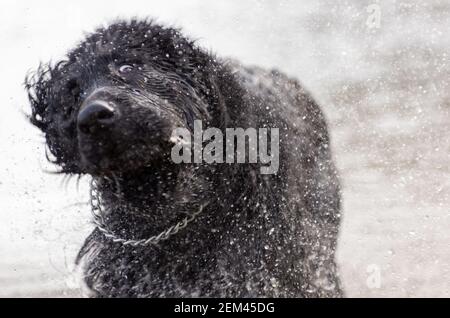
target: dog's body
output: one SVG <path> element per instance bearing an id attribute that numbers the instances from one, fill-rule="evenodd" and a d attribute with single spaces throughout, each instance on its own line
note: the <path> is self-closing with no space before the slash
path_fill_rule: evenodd
<path id="1" fill-rule="evenodd" d="M 116 242 L 98 229 L 90 235 L 80 253 L 79 260 L 83 260 L 87 284 L 98 297 L 172 297 L 176 296 L 235 297 L 338 297 L 342 295 L 334 259 L 340 218 L 339 184 L 331 157 L 326 123 L 319 108 L 298 83 L 277 72 L 269 72 L 256 68 L 244 68 L 236 63 L 216 60 L 180 36 L 177 31 L 149 23 L 134 21 L 130 23 L 117 23 L 106 29 L 101 29 L 70 54 L 67 62 L 43 72 L 35 81 L 28 81 L 33 112 L 32 121 L 46 133 L 47 142 L 56 162 L 68 173 L 91 173 L 97 181 L 103 208 L 105 226 L 117 237 L 133 240 L 144 239 L 165 231 L 185 217 L 202 210 L 186 227 L 155 246 L 135 246 Z M 273 175 L 260 174 L 260 164 L 173 164 L 168 157 L 169 130 L 180 125 L 191 129 L 194 119 L 204 120 L 208 127 L 280 128 L 279 172 Z M 132 81 L 122 65 L 115 78 L 115 58 L 139 58 L 142 73 L 135 73 Z M 87 93 L 73 100 L 63 96 L 66 86 Z M 99 98 L 108 101 L 119 110 L 105 115 L 109 108 L 98 102 Z M 92 122 L 92 109 L 102 108 L 103 113 Z M 119 38 L 125 34 L 128 41 Z"/>

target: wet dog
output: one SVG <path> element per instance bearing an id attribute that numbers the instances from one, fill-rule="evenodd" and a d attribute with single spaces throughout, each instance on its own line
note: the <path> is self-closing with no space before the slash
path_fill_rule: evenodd
<path id="1" fill-rule="evenodd" d="M 92 206 L 96 228 L 86 241 L 77 258 L 84 270 L 86 283 L 95 295 L 101 297 L 338 297 L 342 295 L 334 259 L 340 220 L 339 183 L 331 155 L 326 122 L 318 105 L 297 81 L 275 71 L 245 67 L 236 62 L 221 59 L 201 49 L 177 30 L 146 21 L 119 21 L 92 33 L 59 63 L 40 67 L 26 82 L 32 112 L 30 121 L 44 132 L 52 161 L 60 167 L 61 173 L 92 176 Z M 279 128 L 279 169 L 274 174 L 260 174 L 261 164 L 177 163 L 170 159 L 174 143 L 172 132 L 179 127 L 192 131 L 196 121 L 202 121 L 204 128 L 214 127 L 225 133 L 226 128 Z"/>

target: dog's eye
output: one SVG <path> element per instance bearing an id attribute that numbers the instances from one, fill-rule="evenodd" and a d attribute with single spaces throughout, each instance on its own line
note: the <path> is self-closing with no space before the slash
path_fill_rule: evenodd
<path id="1" fill-rule="evenodd" d="M 125 64 L 125 65 L 120 66 L 119 69 L 119 73 L 122 74 L 127 74 L 131 73 L 134 69 L 134 66 Z"/>

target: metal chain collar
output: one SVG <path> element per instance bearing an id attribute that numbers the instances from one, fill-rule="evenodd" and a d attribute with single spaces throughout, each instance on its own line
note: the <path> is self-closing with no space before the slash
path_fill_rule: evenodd
<path id="1" fill-rule="evenodd" d="M 90 197 L 91 210 L 93 217 L 93 222 L 102 234 L 109 239 L 116 243 L 120 243 L 126 246 L 128 245 L 136 247 L 146 247 L 152 245 L 156 245 L 162 241 L 166 240 L 177 233 L 181 230 L 187 227 L 187 225 L 191 222 L 201 213 L 202 213 L 206 205 L 201 205 L 198 211 L 186 217 L 181 221 L 155 236 L 151 236 L 150 238 L 138 240 L 125 239 L 117 236 L 111 231 L 107 227 L 103 217 L 104 213 L 102 207 L 100 196 L 98 192 L 97 183 L 93 178 L 91 182 Z"/>

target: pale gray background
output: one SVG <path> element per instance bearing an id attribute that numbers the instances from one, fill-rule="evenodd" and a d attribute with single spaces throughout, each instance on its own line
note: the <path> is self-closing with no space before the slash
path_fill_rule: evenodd
<path id="1" fill-rule="evenodd" d="M 409 1 L 358 0 L 350 1 L 230 1 L 132 1 L 26 1 L 6 0 L 0 4 L 0 245 L 0 296 L 80 296 L 79 286 L 73 266 L 74 255 L 91 229 L 89 209 L 87 205 L 87 179 L 83 179 L 78 190 L 74 181 L 65 186 L 61 177 L 44 174 L 43 169 L 54 169 L 44 161 L 43 140 L 37 130 L 27 123 L 22 112 L 28 112 L 26 97 L 22 85 L 25 74 L 42 60 L 57 59 L 82 38 L 83 33 L 115 17 L 152 16 L 163 22 L 180 26 L 203 46 L 225 56 L 237 57 L 246 63 L 278 68 L 300 79 L 321 103 L 330 123 L 334 153 L 343 180 L 344 216 L 338 252 L 343 284 L 348 296 L 425 296 L 450 297 L 450 164 L 450 93 L 449 86 L 450 64 L 450 1 Z M 377 3 L 381 9 L 381 26 L 373 30 L 367 27 L 367 6 Z M 368 269 L 380 269 L 380 288 L 370 288 Z"/>

